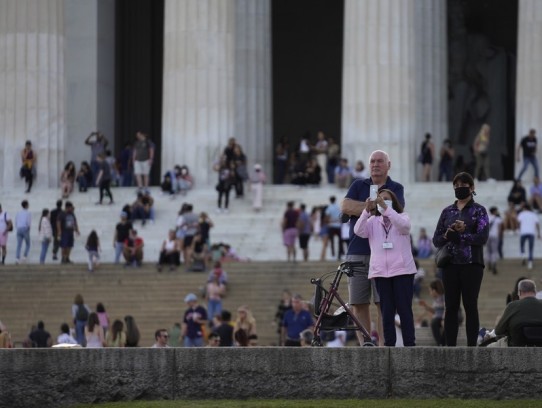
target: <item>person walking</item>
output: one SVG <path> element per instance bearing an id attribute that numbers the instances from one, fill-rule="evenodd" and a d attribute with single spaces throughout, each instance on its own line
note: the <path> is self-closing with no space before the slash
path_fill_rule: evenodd
<path id="1" fill-rule="evenodd" d="M 49 246 L 53 238 L 53 234 L 48 209 L 43 209 L 38 228 L 40 243 L 41 241 L 40 264 L 44 264 Z"/>
<path id="2" fill-rule="evenodd" d="M 23 257 L 22 262 L 26 262 L 30 247 L 30 241 L 31 215 L 30 211 L 28 210 L 29 204 L 27 200 L 23 200 L 21 203 L 22 210 L 18 211 L 15 217 L 15 224 L 17 232 L 16 262 L 18 265 L 21 261 L 21 251 L 23 240 L 25 243 L 25 249 Z"/>
<path id="3" fill-rule="evenodd" d="M 521 139 L 520 143 L 517 148 L 516 153 L 516 158 L 517 162 L 520 162 L 520 149 L 523 153 L 523 165 L 518 175 L 517 179 L 521 179 L 521 178 L 529 165 L 533 167 L 535 177 L 539 178 L 539 168 L 537 156 L 537 146 L 536 129 L 530 129 L 529 134 Z"/>
<path id="4" fill-rule="evenodd" d="M 393 192 L 402 208 L 405 208 L 404 187 L 399 183 L 392 180 L 388 175 L 391 168 L 391 162 L 388 154 L 380 149 L 371 153 L 369 161 L 370 177 L 365 179 L 356 179 L 351 185 L 341 205 L 341 212 L 350 217 L 350 241 L 345 260 L 352 263 L 353 276 L 348 278 L 349 297 L 353 312 L 367 330 L 371 329 L 370 305 L 372 293 L 373 300 L 377 307 L 378 319 L 380 319 L 380 299 L 374 281 L 368 279 L 371 251 L 368 239 L 360 237 L 354 234 L 354 227 L 357 220 L 366 206 L 366 200 L 370 195 L 371 185 L 376 185 L 380 189 L 386 189 Z M 383 345 L 383 336 L 380 322 L 376 322 L 380 332 L 379 338 Z M 364 337 L 357 333 L 360 344 L 364 344 Z"/>
<path id="5" fill-rule="evenodd" d="M 295 243 L 298 234 L 297 223 L 299 215 L 298 211 L 294 209 L 294 202 L 290 200 L 287 204 L 287 208 L 283 216 L 282 224 L 283 242 L 286 247 L 287 253 L 287 259 L 289 263 L 291 261 L 296 262 L 296 252 Z"/>
<path id="6" fill-rule="evenodd" d="M 533 269 L 533 254 L 535 239 L 535 234 L 538 239 L 541 239 L 540 228 L 538 217 L 532 210 L 531 206 L 529 204 L 525 204 L 522 211 L 517 216 L 520 228 L 520 249 L 523 260 L 522 261 L 523 265 L 527 264 L 528 269 Z M 528 242 L 528 259 L 525 258 L 525 243 Z"/>
<path id="7" fill-rule="evenodd" d="M 376 199 L 367 198 L 366 207 L 354 227 L 354 232 L 361 237 L 368 239 L 371 251 L 368 279 L 374 279 L 380 298 L 380 305 L 382 316 L 384 336 L 384 345 L 394 347 L 397 340 L 395 317 L 396 313 L 400 316 L 402 338 L 404 346 L 415 346 L 415 332 L 412 305 L 414 290 L 414 277 L 417 271 L 413 256 L 410 238 L 411 224 L 408 214 L 404 212 L 396 196 L 391 190 L 381 189 Z"/>
<path id="8" fill-rule="evenodd" d="M 111 168 L 108 162 L 105 158 L 105 155 L 101 154 L 97 158 L 98 162 L 99 170 L 98 174 L 96 178 L 96 186 L 99 186 L 99 196 L 100 194 L 99 202 L 95 203 L 101 205 L 103 200 L 104 192 L 106 193 L 110 200 L 109 204 L 114 204 L 113 196 L 110 190 L 111 176 Z"/>
<path id="9" fill-rule="evenodd" d="M 80 234 L 76 217 L 74 213 L 74 206 L 69 200 L 65 204 L 65 210 L 57 217 L 57 236 L 60 236 L 60 244 L 62 256 L 61 263 L 65 264 L 69 263 L 73 263 L 70 259 L 70 254 L 74 244 L 74 234 L 80 235 Z"/>
<path id="10" fill-rule="evenodd" d="M 53 244 L 52 253 L 52 260 L 58 260 L 57 254 L 60 247 L 60 238 L 59 234 L 57 230 L 57 221 L 58 217 L 62 212 L 62 208 L 63 200 L 57 200 L 56 205 L 54 209 L 50 211 L 50 221 L 52 229 L 52 240 Z"/>
<path id="11" fill-rule="evenodd" d="M 457 345 L 458 325 L 458 314 L 462 298 L 466 317 L 466 325 L 467 345 L 473 347 L 477 345 L 479 327 L 478 298 L 483 276 L 484 264 L 484 246 L 488 240 L 489 230 L 489 219 L 485 208 L 474 201 L 475 189 L 474 181 L 470 173 L 462 172 L 455 176 L 452 183 L 457 201 L 443 209 L 438 221 L 433 237 L 433 244 L 438 248 L 446 246 L 451 258 L 447 264 L 442 267 L 442 275 L 445 292 L 445 307 L 446 311 L 445 326 L 446 344 L 453 347 Z"/>

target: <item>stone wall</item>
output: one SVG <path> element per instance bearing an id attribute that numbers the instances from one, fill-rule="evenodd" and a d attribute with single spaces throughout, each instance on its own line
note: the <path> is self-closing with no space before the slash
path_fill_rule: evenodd
<path id="1" fill-rule="evenodd" d="M 120 400 L 285 398 L 302 399 L 335 398 L 339 399 L 434 398 L 535 399 L 542 395 L 542 348 L 526 348 L 494 349 L 416 347 L 412 349 L 364 348 L 351 347 L 340 349 L 316 348 L 270 348 L 118 349 L 26 349 L 0 350 L 0 406 L 13 407 L 69 406 L 78 403 L 94 403 Z"/>

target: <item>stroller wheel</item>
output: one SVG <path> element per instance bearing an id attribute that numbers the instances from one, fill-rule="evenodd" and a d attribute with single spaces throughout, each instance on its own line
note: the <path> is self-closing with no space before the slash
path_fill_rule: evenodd
<path id="1" fill-rule="evenodd" d="M 320 347 L 324 345 L 322 343 L 320 337 L 314 337 L 311 343 L 311 346 L 316 347 Z"/>
<path id="2" fill-rule="evenodd" d="M 376 347 L 374 343 L 370 341 L 367 341 L 363 343 L 362 347 Z"/>

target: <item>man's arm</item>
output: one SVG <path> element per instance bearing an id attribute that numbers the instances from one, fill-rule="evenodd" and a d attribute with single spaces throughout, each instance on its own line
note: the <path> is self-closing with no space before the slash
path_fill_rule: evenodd
<path id="1" fill-rule="evenodd" d="M 341 204 L 341 212 L 350 216 L 354 216 L 359 217 L 365 208 L 366 207 L 366 203 L 361 201 L 354 200 L 349 198 L 344 198 Z"/>

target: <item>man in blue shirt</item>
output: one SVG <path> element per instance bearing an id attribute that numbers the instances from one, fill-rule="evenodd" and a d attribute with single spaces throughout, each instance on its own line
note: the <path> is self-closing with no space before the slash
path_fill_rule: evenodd
<path id="1" fill-rule="evenodd" d="M 286 346 L 301 346 L 300 333 L 307 329 L 312 329 L 313 325 L 313 320 L 311 315 L 307 310 L 303 309 L 302 298 L 299 294 L 294 294 L 291 303 L 293 308 L 285 312 L 282 324 L 281 337 L 282 335 L 282 343 Z"/>
<path id="2" fill-rule="evenodd" d="M 351 216 L 350 229 L 350 242 L 345 260 L 354 263 L 352 266 L 353 276 L 348 278 L 349 290 L 349 303 L 356 316 L 367 331 L 371 331 L 371 322 L 369 306 L 372 292 L 374 303 L 379 304 L 380 300 L 373 282 L 368 279 L 369 264 L 371 255 L 368 239 L 362 238 L 353 233 L 353 227 L 366 206 L 365 200 L 370 196 L 370 185 L 378 185 L 378 189 L 385 188 L 395 193 L 401 205 L 405 207 L 404 189 L 401 184 L 393 181 L 388 175 L 391 166 L 391 162 L 387 153 L 377 149 L 370 156 L 369 165 L 370 177 L 366 179 L 357 179 L 351 185 L 341 205 L 342 213 Z M 379 343 L 383 344 L 381 325 L 380 309 L 378 307 L 378 319 Z M 364 341 L 363 337 L 358 330 L 357 334 L 361 345 Z M 372 211 L 376 206 L 372 202 L 368 211 Z"/>

